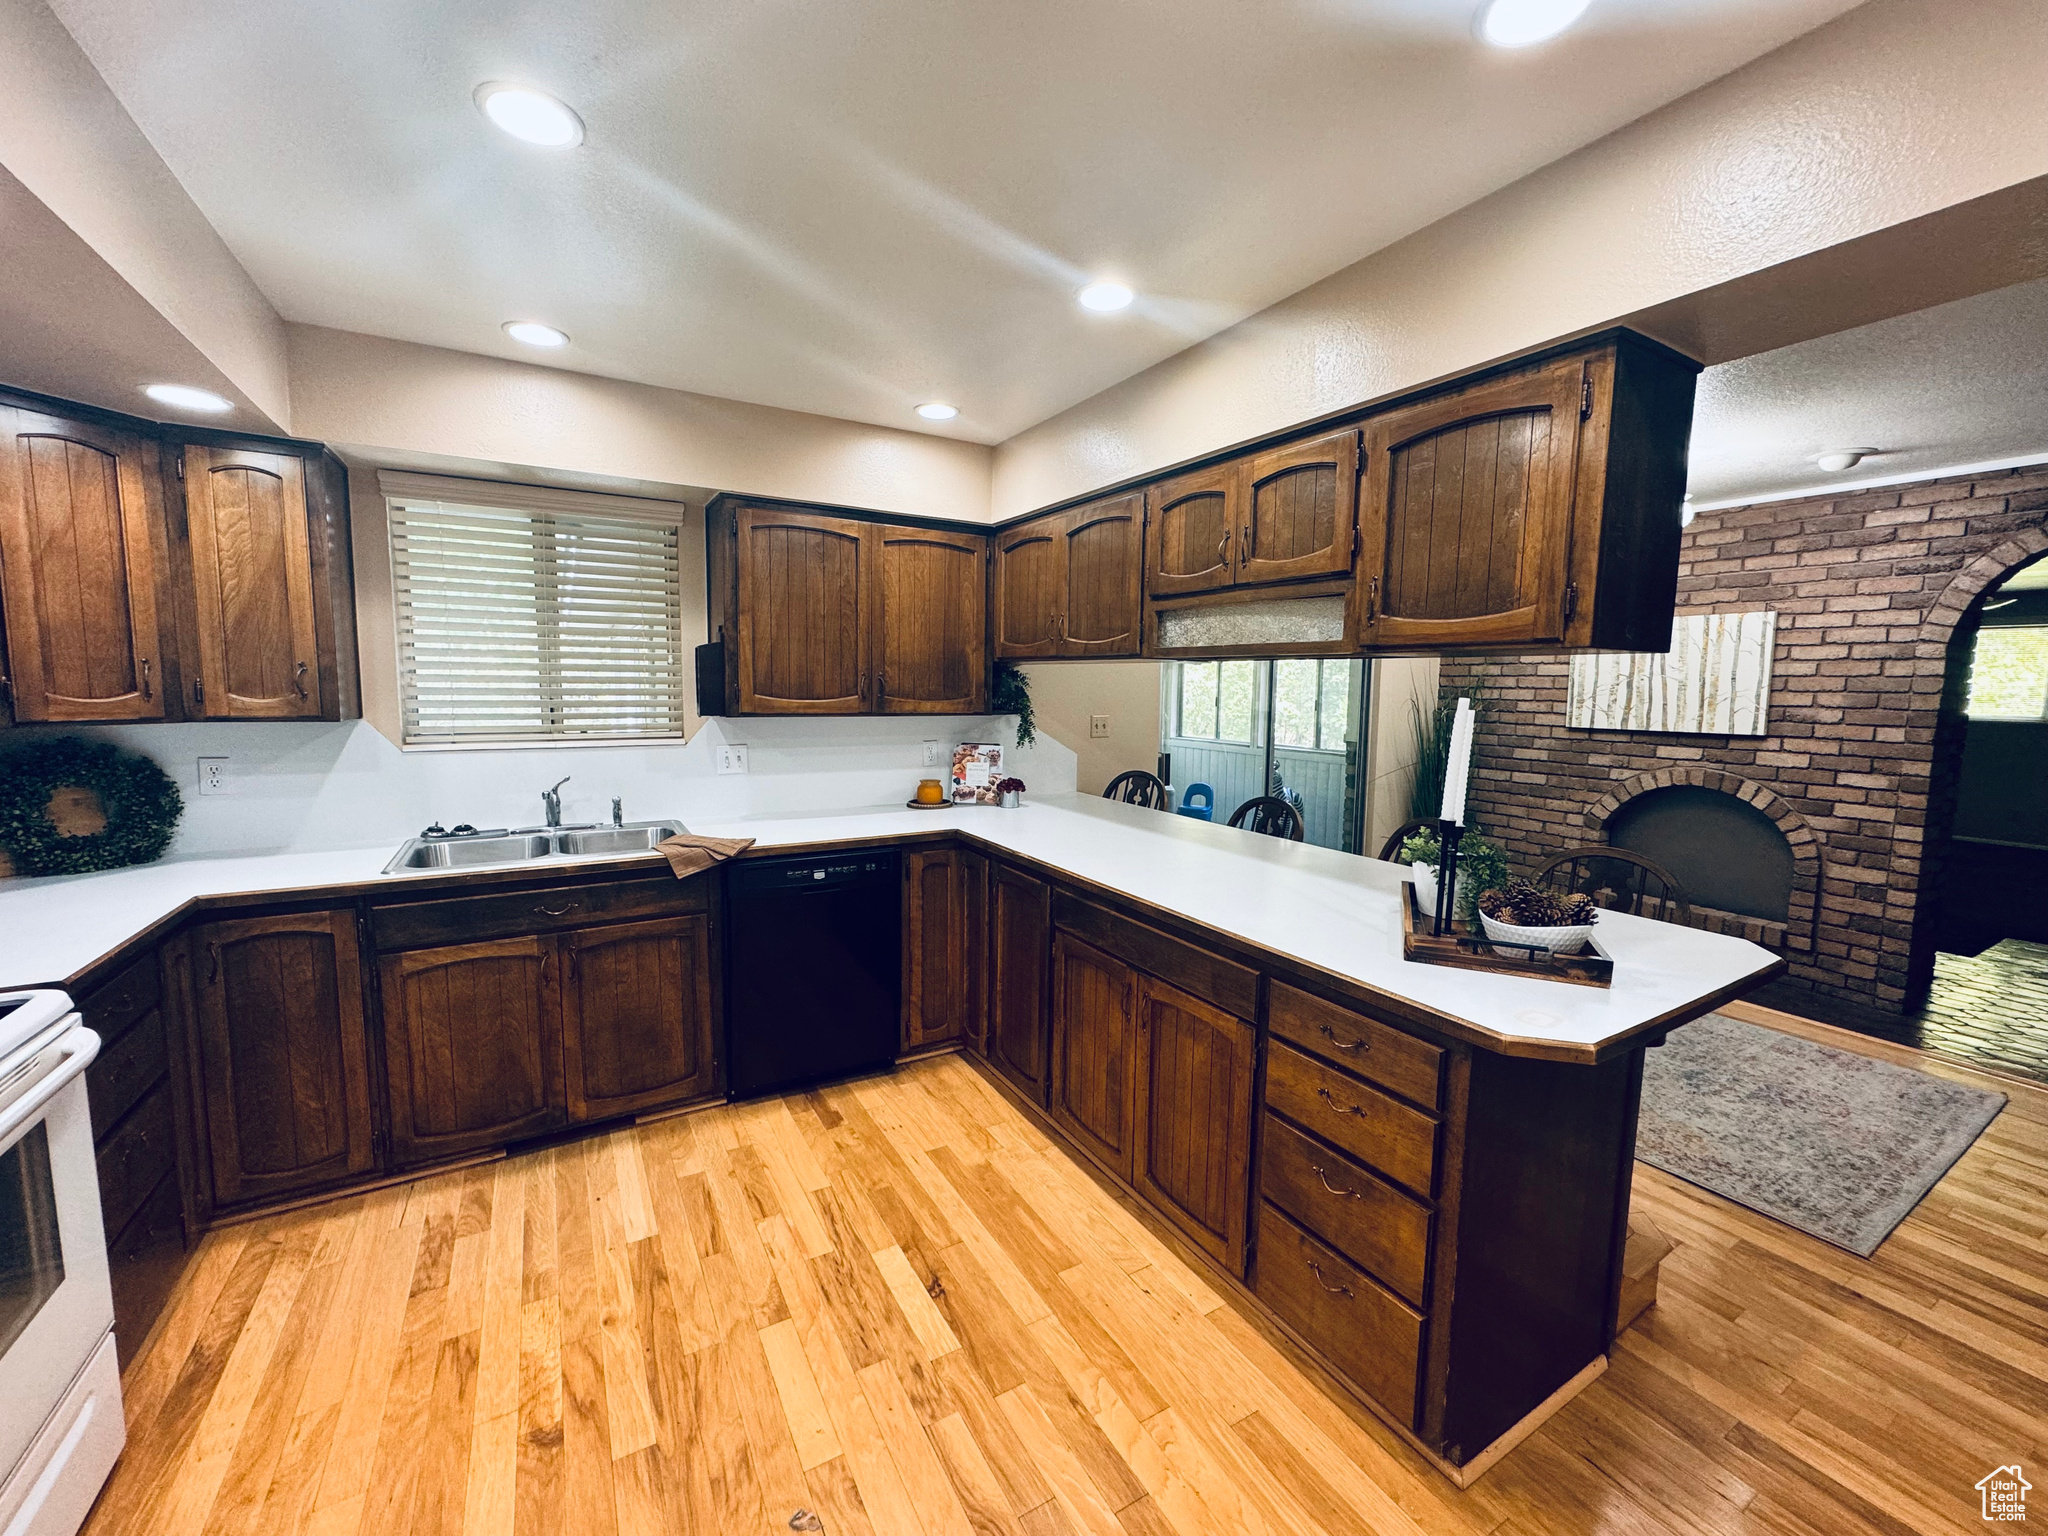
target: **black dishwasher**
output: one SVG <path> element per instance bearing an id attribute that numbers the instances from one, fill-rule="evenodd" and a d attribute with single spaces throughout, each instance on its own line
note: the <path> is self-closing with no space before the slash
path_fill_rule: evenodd
<path id="1" fill-rule="evenodd" d="M 898 853 L 887 852 L 743 860 L 730 870 L 728 890 L 727 1053 L 729 1091 L 734 1098 L 746 1098 L 886 1067 L 898 1054 L 901 992 L 901 897 Z"/>

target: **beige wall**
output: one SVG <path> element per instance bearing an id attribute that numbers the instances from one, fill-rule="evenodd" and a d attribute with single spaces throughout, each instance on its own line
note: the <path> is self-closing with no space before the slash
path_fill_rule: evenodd
<path id="1" fill-rule="evenodd" d="M 2048 7 L 2035 0 L 1872 0 L 1838 20 L 1000 445 L 995 463 L 994 512 L 1005 517 L 1331 411 L 1590 329 L 2048 173 L 2048 115 L 2039 111 L 2039 82 L 2048 71 Z M 1771 316 L 1789 342 L 1813 334 L 1795 312 Z M 1754 311 L 1758 296 L 1738 291 L 1729 299 Z M 1780 343 L 1750 330 L 1747 345 Z"/>
<path id="2" fill-rule="evenodd" d="M 1109 780 L 1129 768 L 1155 771 L 1160 745 L 1159 725 L 1160 663 L 1144 661 L 1093 661 L 1036 665 L 1027 668 L 1037 729 L 1071 749 L 1078 758 L 1077 787 L 1083 794 L 1099 794 Z M 1094 714 L 1108 714 L 1111 734 L 1101 740 L 1089 737 L 1089 719 Z"/>
<path id="3" fill-rule="evenodd" d="M 1437 702 L 1439 662 L 1435 657 L 1418 658 L 1386 658 L 1373 661 L 1367 732 L 1366 768 L 1368 779 L 1363 850 L 1371 856 L 1392 831 L 1408 819 L 1416 756 L 1415 722 L 1418 710 L 1425 720 Z"/>
<path id="4" fill-rule="evenodd" d="M 657 487 L 704 488 L 819 501 L 913 515 L 980 521 L 988 517 L 990 450 L 984 446 L 335 330 L 295 325 L 289 327 L 296 434 L 336 444 L 355 459 L 384 463 L 459 462 L 505 467 L 508 479 L 535 469 Z"/>

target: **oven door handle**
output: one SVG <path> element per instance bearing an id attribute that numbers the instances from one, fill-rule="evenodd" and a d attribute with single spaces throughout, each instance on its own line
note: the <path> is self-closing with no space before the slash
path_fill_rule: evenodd
<path id="1" fill-rule="evenodd" d="M 62 1060 L 55 1068 L 37 1082 L 24 1096 L 0 1110 L 0 1153 L 4 1153 L 38 1116 L 47 1104 L 83 1073 L 100 1051 L 101 1038 L 89 1028 L 79 1027 L 67 1033 L 56 1048 Z"/>

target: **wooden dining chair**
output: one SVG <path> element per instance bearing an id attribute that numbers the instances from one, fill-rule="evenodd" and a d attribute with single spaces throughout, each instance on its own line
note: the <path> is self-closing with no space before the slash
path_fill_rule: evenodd
<path id="1" fill-rule="evenodd" d="M 1113 778 L 1103 791 L 1103 798 L 1152 809 L 1165 809 L 1168 797 L 1167 787 L 1159 777 L 1145 770 L 1128 770 Z"/>
<path id="2" fill-rule="evenodd" d="M 1407 821 L 1393 831 L 1382 845 L 1378 857 L 1381 861 L 1396 862 L 1402 844 L 1417 831 L 1436 827 L 1436 821 L 1425 818 Z"/>
<path id="3" fill-rule="evenodd" d="M 1265 796 L 1252 799 L 1239 806 L 1229 818 L 1228 826 L 1261 834 L 1301 841 L 1305 840 L 1305 826 L 1301 811 L 1290 802 L 1277 796 Z"/>
<path id="4" fill-rule="evenodd" d="M 1531 882 L 1558 891 L 1588 894 L 1601 909 L 1621 911 L 1687 926 L 1691 924 L 1691 904 L 1679 880 L 1659 864 L 1629 850 L 1609 845 L 1587 845 L 1563 851 L 1541 863 Z"/>

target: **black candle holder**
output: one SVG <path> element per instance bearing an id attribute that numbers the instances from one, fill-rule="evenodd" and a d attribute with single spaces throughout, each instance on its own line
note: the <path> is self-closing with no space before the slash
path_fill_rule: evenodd
<path id="1" fill-rule="evenodd" d="M 1440 937 L 1452 932 L 1456 921 L 1456 897 L 1457 851 L 1463 828 L 1458 822 L 1442 818 L 1437 824 L 1439 847 L 1436 893 L 1433 917 L 1433 936 Z"/>

